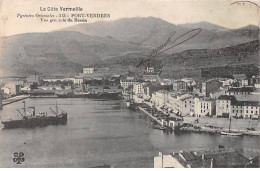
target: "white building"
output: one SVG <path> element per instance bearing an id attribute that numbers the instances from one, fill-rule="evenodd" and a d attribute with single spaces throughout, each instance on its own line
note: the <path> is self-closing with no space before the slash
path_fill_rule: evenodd
<path id="1" fill-rule="evenodd" d="M 165 105 L 166 105 L 168 98 L 169 92 L 165 90 L 160 90 L 152 94 L 152 99 L 151 97 L 152 104 L 153 102 L 155 106 L 161 107 Z"/>
<path id="2" fill-rule="evenodd" d="M 154 73 L 155 71 L 154 67 L 147 67 L 147 73 Z"/>
<path id="3" fill-rule="evenodd" d="M 10 94 L 11 90 L 10 89 L 6 87 L 2 87 L 1 89 L 5 95 L 10 95 L 11 93 Z"/>
<path id="4" fill-rule="evenodd" d="M 183 125 L 183 119 L 178 118 L 174 117 L 172 117 L 165 119 L 161 119 L 161 125 L 165 126 L 170 127 L 174 130 L 176 127 L 179 127 Z"/>
<path id="5" fill-rule="evenodd" d="M 194 100 L 194 112 L 197 117 L 204 116 L 211 116 L 215 115 L 216 108 L 216 104 L 214 99 L 202 97 L 203 98 L 197 97 L 195 97 Z"/>
<path id="6" fill-rule="evenodd" d="M 173 94 L 172 92 L 172 94 L 168 96 L 167 105 L 169 107 L 173 109 L 174 110 L 179 112 L 179 114 L 188 115 L 186 114 L 194 113 L 194 102 L 193 95 L 185 93 L 181 93 Z"/>
<path id="7" fill-rule="evenodd" d="M 163 156 L 162 152 L 159 152 L 159 155 L 155 157 L 154 158 L 154 168 L 184 168 L 184 167 L 175 157 L 174 158 L 172 154 L 164 155 Z"/>
<path id="8" fill-rule="evenodd" d="M 237 101 L 237 99 L 233 96 L 223 95 L 218 98 L 216 102 L 216 115 L 218 116 L 231 117 L 231 116 L 247 118 L 259 118 L 260 107 L 259 102 L 260 101 Z"/>
<path id="9" fill-rule="evenodd" d="M 84 67 L 83 70 L 83 74 L 92 74 L 94 72 L 94 68 L 92 67 Z"/>
<path id="10" fill-rule="evenodd" d="M 84 80 L 83 77 L 79 76 L 75 76 L 74 81 L 73 79 L 74 84 L 81 85 L 82 84 Z"/>
<path id="11" fill-rule="evenodd" d="M 233 104 L 235 103 L 236 99 L 234 96 L 231 96 L 223 95 L 219 97 L 216 101 L 216 116 L 220 116 L 229 117 L 231 113 L 232 105 Z"/>
<path id="12" fill-rule="evenodd" d="M 138 83 L 140 82 L 133 84 L 133 91 L 136 95 L 139 94 L 144 94 L 144 87 L 145 83 Z"/>
<path id="13" fill-rule="evenodd" d="M 125 79 L 120 80 L 120 84 L 122 88 L 123 87 L 125 89 L 132 85 L 133 85 L 137 82 L 136 81 L 134 77 L 128 77 Z"/>
<path id="14" fill-rule="evenodd" d="M 248 86 L 249 84 L 249 83 L 248 79 L 243 79 L 241 82 L 242 87 Z"/>
<path id="15" fill-rule="evenodd" d="M 222 86 L 227 86 L 231 85 L 236 81 L 234 79 L 226 78 L 222 78 L 218 80 L 222 83 Z"/>
<path id="16" fill-rule="evenodd" d="M 5 94 L 14 95 L 18 94 L 21 90 L 20 87 L 21 86 L 13 83 L 8 83 L 7 85 L 6 83 L 4 87 L 8 89 L 3 90 L 6 92 L 10 92 L 9 93 L 5 93 Z M 9 89 L 9 91 L 6 90 Z"/>
<path id="17" fill-rule="evenodd" d="M 21 88 L 21 91 L 27 91 L 31 90 L 29 86 L 25 86 Z"/>

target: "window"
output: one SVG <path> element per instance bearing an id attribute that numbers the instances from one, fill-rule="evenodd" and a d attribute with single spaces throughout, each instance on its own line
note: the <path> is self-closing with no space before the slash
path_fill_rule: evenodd
<path id="1" fill-rule="evenodd" d="M 241 112 L 242 114 L 242 109 Z"/>
<path id="2" fill-rule="evenodd" d="M 227 104 L 227 109 L 229 107 Z"/>
<path id="3" fill-rule="evenodd" d="M 235 113 L 234 109 L 233 112 L 234 113 Z"/>
<path id="4" fill-rule="evenodd" d="M 248 113 L 248 110 L 246 110 L 246 113 Z"/>

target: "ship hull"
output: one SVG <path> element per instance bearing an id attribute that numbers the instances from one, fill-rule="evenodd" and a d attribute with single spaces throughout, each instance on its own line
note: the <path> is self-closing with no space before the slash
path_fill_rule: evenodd
<path id="1" fill-rule="evenodd" d="M 221 135 L 232 136 L 241 136 L 244 134 L 240 133 L 232 132 L 227 132 L 223 131 L 222 130 Z"/>
<path id="2" fill-rule="evenodd" d="M 58 94 L 56 95 L 60 98 L 83 98 L 98 99 L 105 99 L 118 100 L 122 99 L 121 94 L 122 93 L 87 93 L 89 94 L 85 93 L 87 94 Z"/>
<path id="3" fill-rule="evenodd" d="M 14 120 L 2 122 L 2 125 L 3 123 L 5 129 L 20 128 L 27 128 L 42 127 L 50 125 L 63 125 L 67 123 L 67 114 L 62 114 L 58 116 L 50 116 L 40 117 L 30 118 L 19 120 Z"/>

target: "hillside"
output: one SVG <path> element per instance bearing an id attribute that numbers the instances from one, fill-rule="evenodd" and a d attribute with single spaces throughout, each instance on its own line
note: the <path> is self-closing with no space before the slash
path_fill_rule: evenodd
<path id="1" fill-rule="evenodd" d="M 193 77 L 197 78 L 200 77 L 200 68 L 209 67 L 238 65 L 253 64 L 259 64 L 259 39 L 254 41 L 234 46 L 224 48 L 220 49 L 202 49 L 188 50 L 180 53 L 176 53 L 171 55 L 163 54 L 156 57 L 151 60 L 150 64 L 154 65 L 159 65 L 163 66 L 161 77 L 179 78 L 184 77 Z M 134 72 L 136 71 L 141 72 L 145 67 L 136 68 L 136 66 L 140 60 L 140 54 L 130 54 L 124 57 L 117 57 L 103 61 L 102 63 L 96 64 L 96 67 L 102 68 L 106 68 L 106 73 L 110 73 L 113 74 L 117 72 L 123 73 L 127 73 L 129 70 Z"/>
<path id="2" fill-rule="evenodd" d="M 191 29 L 200 28 L 204 29 L 205 30 L 221 31 L 226 31 L 230 29 L 226 28 L 213 24 L 212 24 L 208 22 L 200 22 L 198 23 L 193 23 L 179 24 L 178 26 Z"/>
<path id="3" fill-rule="evenodd" d="M 46 33 L 29 33 L 6 37 L 0 37 L 0 76 L 6 76 L 13 75 L 24 76 L 36 73 L 40 75 L 75 75 L 79 73 L 84 65 L 95 64 L 106 68 L 103 73 L 110 71 L 110 67 L 119 72 L 123 69 L 127 72 L 127 70 L 135 70 L 138 60 L 151 53 L 152 49 L 156 49 L 166 42 L 169 38 L 169 34 L 175 31 L 175 35 L 170 38 L 171 42 L 164 49 L 191 37 L 195 33 L 191 33 L 186 35 L 173 44 L 174 39 L 196 27 L 202 28 L 200 33 L 191 39 L 175 47 L 168 50 L 156 57 L 155 63 L 160 64 L 161 58 L 165 73 L 171 75 L 172 70 L 184 68 L 180 74 L 185 74 L 186 70 L 201 67 L 204 65 L 210 66 L 227 64 L 252 62 L 258 59 L 255 52 L 251 54 L 250 49 L 260 45 L 255 43 L 258 38 L 258 27 L 254 26 L 249 26 L 242 28 L 233 30 L 220 27 L 213 24 L 204 22 L 186 25 L 175 25 L 154 17 L 148 17 L 146 18 L 126 18 L 113 21 L 82 24 L 67 28 L 62 30 Z"/>
<path id="4" fill-rule="evenodd" d="M 181 45 L 177 47 L 166 52 L 169 53 L 176 53 L 191 49 L 217 49 L 236 45 L 244 43 L 255 40 L 258 38 L 259 27 L 255 26 L 238 29 L 233 30 L 224 28 L 210 23 L 205 22 L 195 23 L 189 24 L 177 25 L 170 23 L 158 18 L 151 17 L 143 18 L 136 18 L 125 18 L 113 21 L 102 22 L 81 24 L 64 29 L 62 30 L 76 31 L 81 33 L 95 36 L 96 35 L 103 37 L 108 36 L 114 37 L 115 39 L 136 44 L 140 44 L 145 45 L 151 48 L 155 48 L 159 46 L 165 42 L 169 36 L 170 32 L 176 31 L 176 35 L 172 38 L 176 38 L 181 35 L 195 28 L 200 28 L 203 30 L 197 36 Z"/>
<path id="5" fill-rule="evenodd" d="M 144 51 L 144 47 L 134 45 L 126 42 L 122 42 L 109 37 L 102 37 L 85 35 L 79 32 L 65 31 L 59 31 L 61 32 L 39 33 L 32 33 L 0 38 L 0 50 L 1 54 L 0 63 L 0 67 L 3 73 L 1 74 L 10 75 L 14 74 L 25 75 L 33 73 L 40 73 L 49 75 L 58 74 L 56 75 L 65 74 L 75 74 L 81 71 L 82 66 L 117 56 L 140 51 L 140 50 Z"/>

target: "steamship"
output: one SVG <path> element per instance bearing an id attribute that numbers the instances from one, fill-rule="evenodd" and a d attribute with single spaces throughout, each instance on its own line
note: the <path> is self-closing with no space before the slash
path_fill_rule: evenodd
<path id="1" fill-rule="evenodd" d="M 17 108 L 18 113 L 22 116 L 22 119 L 3 121 L 2 120 L 2 125 L 3 123 L 5 129 L 18 128 L 27 128 L 42 127 L 50 125 L 56 125 L 63 124 L 63 125 L 67 123 L 67 116 L 68 114 L 60 109 L 61 111 L 60 113 L 58 107 L 57 102 L 55 107 L 55 109 L 50 108 L 54 115 L 48 115 L 48 113 L 46 112 L 35 113 L 35 107 L 28 107 L 28 109 L 26 108 L 25 101 L 23 101 L 24 105 L 24 108 L 22 108 L 23 112 L 18 109 Z M 27 111 L 27 110 L 32 109 L 32 114 L 28 114 Z"/>

